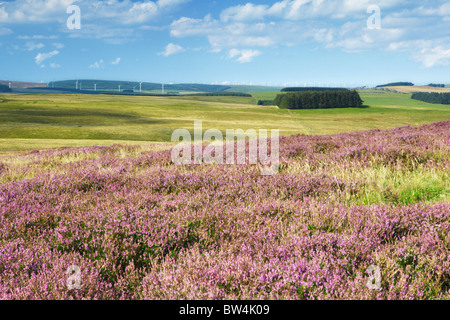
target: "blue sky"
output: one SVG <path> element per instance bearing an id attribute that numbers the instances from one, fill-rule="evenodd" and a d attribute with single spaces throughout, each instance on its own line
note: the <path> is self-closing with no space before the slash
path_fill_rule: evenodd
<path id="1" fill-rule="evenodd" d="M 103 1 L 71 0 L 26 0 L 0 1 L 0 79 L 5 80 L 44 82 L 78 78 L 180 83 L 187 82 L 227 84 L 350 86 L 374 85 L 397 81 L 411 81 L 417 84 L 450 83 L 450 1 L 385 0 L 281 0 L 277 1 L 255 0 L 250 2 L 233 0 L 221 1 L 186 0 L 107 0 Z M 70 30 L 66 23 L 71 14 L 66 9 L 73 4 L 80 8 L 81 28 Z"/>

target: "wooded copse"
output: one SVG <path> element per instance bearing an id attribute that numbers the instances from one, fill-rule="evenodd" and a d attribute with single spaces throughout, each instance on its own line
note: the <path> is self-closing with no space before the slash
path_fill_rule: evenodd
<path id="1" fill-rule="evenodd" d="M 382 85 L 375 86 L 378 88 L 394 86 L 414 86 L 414 84 L 410 82 L 393 82 L 395 83 L 390 83 Z"/>
<path id="2" fill-rule="evenodd" d="M 279 108 L 286 109 L 317 109 L 338 108 L 361 107 L 363 102 L 359 94 L 356 90 L 344 90 L 340 91 L 325 91 L 321 92 L 315 91 L 299 92 L 295 92 L 277 95 L 274 101 Z"/>
<path id="3" fill-rule="evenodd" d="M 13 91 L 8 87 L 10 86 L 4 85 L 0 85 L 0 92 L 9 92 Z"/>
<path id="4" fill-rule="evenodd" d="M 289 87 L 281 89 L 281 92 L 297 92 L 316 91 L 344 91 L 349 89 L 344 88 L 340 88 L 322 87 Z"/>
<path id="5" fill-rule="evenodd" d="M 413 99 L 429 103 L 440 104 L 450 104 L 450 93 L 432 93 L 422 92 L 412 93 L 411 99 Z"/>
<path id="6" fill-rule="evenodd" d="M 275 104 L 274 100 L 258 100 L 257 105 L 268 106 L 274 106 Z"/>

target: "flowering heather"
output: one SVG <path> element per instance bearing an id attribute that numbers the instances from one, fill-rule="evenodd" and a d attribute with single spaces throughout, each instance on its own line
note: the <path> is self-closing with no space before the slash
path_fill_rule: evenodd
<path id="1" fill-rule="evenodd" d="M 170 159 L 170 147 L 158 151 L 149 146 L 124 146 L 73 148 L 34 151 L 0 158 L 0 299 L 450 299 L 450 209 L 449 198 L 450 120 L 420 127 L 404 127 L 386 131 L 379 130 L 326 136 L 293 136 L 280 138 L 280 170 L 276 176 L 261 176 L 258 165 L 173 165 Z M 381 286 L 378 291 L 368 288 L 369 275 L 366 271 L 372 265 L 381 269 Z M 67 269 L 72 265 L 79 266 L 82 287 L 69 289 Z"/>

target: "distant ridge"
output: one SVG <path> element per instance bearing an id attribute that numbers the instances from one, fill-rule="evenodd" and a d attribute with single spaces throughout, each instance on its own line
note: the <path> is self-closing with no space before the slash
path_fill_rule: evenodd
<path id="1" fill-rule="evenodd" d="M 401 86 L 414 86 L 414 84 L 410 82 L 393 82 L 395 83 L 391 83 L 375 86 L 378 88 L 386 87 Z"/>
<path id="2" fill-rule="evenodd" d="M 18 93 L 78 93 L 82 94 L 103 93 L 125 93 L 151 95 L 159 94 L 170 95 L 186 94 L 209 93 L 213 94 L 220 93 L 243 93 L 266 92 L 280 92 L 281 87 L 258 85 L 218 84 L 184 83 L 174 84 L 175 83 L 165 84 L 163 89 L 163 83 L 130 81 L 90 79 L 69 79 L 71 80 L 52 81 L 48 83 L 28 82 L 0 80 L 0 85 L 9 86 L 11 84 L 12 91 Z"/>
<path id="3" fill-rule="evenodd" d="M 68 89 L 73 90 L 78 88 L 78 90 L 101 91 L 106 91 L 117 92 L 125 90 L 132 90 L 135 92 L 140 92 L 142 88 L 143 93 L 144 92 L 178 93 L 187 92 L 205 92 L 212 93 L 225 91 L 231 88 L 230 86 L 220 85 L 194 84 L 166 84 L 158 83 L 130 81 L 93 80 L 80 79 L 78 80 L 67 80 L 50 82 L 48 87 L 58 89 Z"/>
<path id="4" fill-rule="evenodd" d="M 162 83 L 132 81 L 106 80 L 80 79 L 78 80 L 72 80 L 56 81 L 48 83 L 50 88 L 66 90 L 74 90 L 78 87 L 78 90 L 101 91 L 119 92 L 119 85 L 120 87 L 120 91 L 128 90 L 126 91 L 132 90 L 136 93 L 142 92 L 151 93 L 159 93 L 170 94 L 197 93 L 209 93 L 232 92 L 242 93 L 257 92 L 279 92 L 282 87 L 277 87 L 253 85 L 234 85 L 206 84 L 194 83 L 164 84 L 164 90 Z"/>
<path id="5" fill-rule="evenodd" d="M 315 91 L 348 91 L 348 89 L 346 88 L 326 87 L 289 87 L 281 89 L 281 92 L 296 92 Z"/>
<path id="6" fill-rule="evenodd" d="M 4 80 L 0 80 L 0 84 L 3 85 L 9 86 L 9 84 L 11 84 L 11 88 L 14 89 L 22 89 L 34 87 L 38 87 L 43 88 L 47 87 L 47 84 L 45 83 L 28 82 L 14 81 Z"/>

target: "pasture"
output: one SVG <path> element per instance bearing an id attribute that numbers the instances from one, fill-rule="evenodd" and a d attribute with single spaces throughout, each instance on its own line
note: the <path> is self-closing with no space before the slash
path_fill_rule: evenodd
<path id="1" fill-rule="evenodd" d="M 315 134 L 319 135 L 375 129 L 387 129 L 407 125 L 417 126 L 429 123 L 450 119 L 450 108 L 411 100 L 409 95 L 377 91 L 363 91 L 361 96 L 368 108 L 353 109 L 303 110 L 281 110 L 274 106 L 256 106 L 257 99 L 271 99 L 276 96 L 277 92 L 261 93 L 254 93 L 253 98 L 243 97 L 153 97 L 90 95 L 28 95 L 4 94 L 0 96 L 0 150 L 33 149 L 43 148 L 122 144 L 141 144 L 170 141 L 172 132 L 179 128 L 193 129 L 193 120 L 202 120 L 204 130 L 214 128 L 224 131 L 228 129 L 280 129 L 280 135 L 304 134 L 308 135 Z"/>

